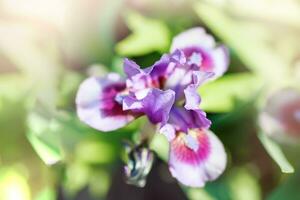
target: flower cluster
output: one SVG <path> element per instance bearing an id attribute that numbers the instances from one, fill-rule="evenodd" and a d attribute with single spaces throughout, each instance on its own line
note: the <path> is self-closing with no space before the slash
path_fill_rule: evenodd
<path id="1" fill-rule="evenodd" d="M 121 128 L 140 116 L 146 116 L 152 124 L 157 125 L 159 132 L 165 135 L 170 144 L 169 163 L 171 174 L 183 184 L 195 187 L 202 187 L 207 181 L 216 179 L 224 170 L 226 165 L 226 155 L 223 145 L 219 140 L 209 129 L 211 123 L 204 112 L 199 107 L 201 99 L 197 91 L 199 87 L 206 82 L 221 77 L 228 67 L 228 52 L 224 46 L 217 46 L 213 37 L 209 35 L 201 28 L 193 28 L 176 36 L 172 43 L 170 53 L 164 55 L 150 67 L 143 69 L 134 62 L 128 59 L 124 59 L 124 70 L 127 78 L 123 78 L 117 74 L 111 73 L 102 78 L 96 77 L 89 78 L 81 84 L 76 98 L 77 112 L 80 119 L 90 126 L 101 131 L 111 131 Z"/>

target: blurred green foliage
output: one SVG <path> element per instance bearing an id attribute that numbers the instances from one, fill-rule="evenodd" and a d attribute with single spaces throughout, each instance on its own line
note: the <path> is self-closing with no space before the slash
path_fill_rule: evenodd
<path id="1" fill-rule="evenodd" d="M 156 51 L 162 53 L 167 51 L 170 43 L 171 38 L 170 37 L 170 33 L 168 27 L 163 22 L 159 20 L 149 19 L 142 16 L 138 14 L 133 12 L 129 12 L 126 18 L 126 22 L 128 27 L 132 30 L 132 34 L 123 40 L 119 42 L 116 46 L 116 51 L 119 55 L 124 56 L 137 56 L 144 55 L 151 52 Z"/>
<path id="2" fill-rule="evenodd" d="M 200 88 L 200 93 L 202 100 L 200 105 L 202 109 L 208 112 L 228 112 L 234 109 L 234 108 L 240 100 L 244 102 L 251 100 L 258 94 L 261 89 L 263 85 L 261 80 L 253 74 L 247 73 L 235 73 L 222 77 L 215 81 L 209 83 Z M 222 101 L 219 100 L 222 99 Z"/>

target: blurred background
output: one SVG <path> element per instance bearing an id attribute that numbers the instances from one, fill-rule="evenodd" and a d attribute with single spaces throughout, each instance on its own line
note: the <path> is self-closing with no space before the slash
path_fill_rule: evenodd
<path id="1" fill-rule="evenodd" d="M 300 199 L 298 188 L 300 183 L 298 135 L 292 144 L 275 140 L 266 135 L 258 119 L 270 95 L 286 87 L 300 88 L 300 0 L 213 0 L 203 1 L 185 0 L 15 0 L 0 0 L 0 200 L 109 199 L 162 199 L 219 200 Z M 111 71 L 122 73 L 122 58 L 129 57 L 145 68 L 156 61 L 163 53 L 167 53 L 173 36 L 191 27 L 202 26 L 220 42 L 229 46 L 231 60 L 229 69 L 225 76 L 202 87 L 199 91 L 202 97 L 201 107 L 206 111 L 213 122 L 212 129 L 224 143 L 228 157 L 228 164 L 225 172 L 220 178 L 200 189 L 188 188 L 178 184 L 170 175 L 166 163 L 168 147 L 167 141 L 159 135 L 154 137 L 150 145 L 157 157 L 145 188 L 136 188 L 125 183 L 122 167 L 125 155 L 122 144 L 123 139 L 135 140 L 142 119 L 114 133 L 103 134 L 84 125 L 77 119 L 74 100 L 77 89 L 82 80 L 91 75 L 98 75 L 102 76 Z"/>

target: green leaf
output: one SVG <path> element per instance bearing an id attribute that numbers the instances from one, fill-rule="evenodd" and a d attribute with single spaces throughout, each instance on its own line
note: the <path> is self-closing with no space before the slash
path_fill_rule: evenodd
<path id="1" fill-rule="evenodd" d="M 258 137 L 266 150 L 268 153 L 272 158 L 278 165 L 283 173 L 292 173 L 294 172 L 294 168 L 293 167 L 286 158 L 279 145 L 266 136 L 266 134 L 264 133 L 259 133 Z"/>
<path id="2" fill-rule="evenodd" d="M 155 51 L 164 52 L 168 49 L 170 41 L 170 32 L 167 26 L 162 22 L 158 20 L 146 18 L 134 12 L 129 12 L 129 13 L 126 19 L 127 26 L 132 30 L 132 34 L 123 40 L 119 42 L 116 46 L 116 52 L 123 56 L 138 56 L 147 54 Z"/>
<path id="3" fill-rule="evenodd" d="M 239 73 L 235 74 L 227 75 L 212 82 L 210 82 L 200 87 L 200 94 L 202 100 L 200 106 L 203 110 L 210 112 L 226 112 L 230 111 L 236 106 L 237 100 L 241 100 L 245 101 L 255 96 L 261 87 L 263 83 L 257 77 L 250 73 Z"/>
<path id="4" fill-rule="evenodd" d="M 186 191 L 185 191 L 190 200 L 199 200 L 197 199 L 206 200 L 216 200 L 216 198 L 212 197 L 208 192 L 203 189 L 193 188 L 187 188 Z"/>
<path id="5" fill-rule="evenodd" d="M 57 131 L 58 126 L 52 115 L 43 110 L 43 114 L 41 111 L 37 112 L 33 112 L 29 114 L 28 121 L 28 130 L 27 137 L 32 146 L 39 156 L 47 165 L 51 165 L 56 163 L 62 160 L 62 153 L 60 149 L 60 140 L 59 135 Z"/>
<path id="6" fill-rule="evenodd" d="M 244 20 L 240 18 L 234 17 L 233 13 L 230 13 L 220 7 L 210 5 L 202 2 L 195 3 L 195 10 L 199 16 L 210 29 L 222 39 L 225 43 L 229 45 L 246 65 L 249 69 L 268 80 L 273 83 L 277 83 L 284 80 L 282 77 L 287 77 L 287 64 L 267 41 L 272 37 L 272 31 L 261 24 L 254 24 L 253 21 L 248 20 Z"/>
<path id="7" fill-rule="evenodd" d="M 38 192 L 38 194 L 34 200 L 55 200 L 56 198 L 56 193 L 54 189 L 49 187 L 44 188 L 39 194 Z"/>
<path id="8" fill-rule="evenodd" d="M 154 134 L 153 139 L 151 141 L 150 145 L 150 149 L 154 150 L 157 154 L 162 160 L 166 161 L 168 160 L 169 144 L 169 143 L 166 138 L 163 134 Z"/>
<path id="9" fill-rule="evenodd" d="M 49 141 L 46 141 L 40 138 L 33 134 L 29 133 L 27 135 L 29 141 L 37 153 L 40 158 L 42 159 L 45 164 L 50 165 L 54 164 L 61 160 L 61 156 L 59 150 L 54 147 L 47 142 Z"/>
<path id="10" fill-rule="evenodd" d="M 93 140 L 85 140 L 83 141 L 77 145 L 75 150 L 76 158 L 81 162 L 86 163 L 99 164 L 103 164 L 113 162 L 116 154 L 112 145 L 104 141 L 98 140 L 97 141 Z"/>
<path id="11" fill-rule="evenodd" d="M 260 200 L 261 198 L 261 193 L 258 182 L 257 177 L 253 176 L 254 175 L 250 173 L 250 171 L 245 168 L 238 168 L 232 171 L 231 171 L 230 175 L 228 179 L 228 183 L 231 193 L 232 200 L 241 200 L 239 199 L 248 200 Z"/>
<path id="12" fill-rule="evenodd" d="M 63 181 L 64 189 L 65 187 L 66 192 L 72 195 L 73 195 L 81 189 L 86 185 L 88 184 L 90 173 L 90 169 L 88 165 L 78 162 L 72 162 L 66 166 L 66 175 Z"/>
<path id="13" fill-rule="evenodd" d="M 18 98 L 24 98 L 25 93 L 27 93 L 28 96 L 28 92 L 30 85 L 28 81 L 27 81 L 24 75 L 15 73 L 13 74 L 4 74 L 0 75 L 0 102 L 2 98 L 7 98 L 5 99 L 12 101 L 16 101 L 20 99 Z"/>
<path id="14" fill-rule="evenodd" d="M 298 172 L 294 174 L 291 176 L 284 182 L 273 191 L 266 199 L 269 200 L 281 200 L 285 199 L 292 200 L 296 200 L 300 199 L 299 187 L 300 183 L 300 173 Z"/>

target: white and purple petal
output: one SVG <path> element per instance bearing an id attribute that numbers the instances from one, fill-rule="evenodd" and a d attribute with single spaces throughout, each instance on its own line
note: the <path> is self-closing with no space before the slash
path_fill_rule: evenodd
<path id="1" fill-rule="evenodd" d="M 213 64 L 214 68 L 212 72 L 216 73 L 215 74 L 214 78 L 217 78 L 221 76 L 227 71 L 229 64 L 229 53 L 227 47 L 226 47 L 223 45 L 221 45 L 213 50 L 211 55 L 212 57 Z"/>
<path id="2" fill-rule="evenodd" d="M 214 180 L 222 174 L 226 167 L 227 157 L 223 146 L 221 142 L 214 133 L 208 130 L 204 129 L 195 129 L 189 131 L 188 136 L 184 133 L 179 133 L 174 140 L 170 142 L 169 161 L 169 168 L 172 175 L 174 177 L 180 182 L 185 185 L 193 187 L 203 187 L 206 182 Z"/>
<path id="3" fill-rule="evenodd" d="M 203 49 L 199 47 L 189 47 L 183 50 L 185 54 L 188 57 L 189 61 L 187 62 L 192 62 L 193 64 L 198 66 L 198 70 L 206 72 L 214 72 L 214 76 L 210 79 L 215 79 L 221 76 L 227 71 L 229 63 L 228 52 L 227 48 L 225 46 L 221 46 L 211 49 Z M 193 59 L 196 55 L 201 56 L 201 60 L 200 58 L 199 60 L 197 64 L 197 59 Z"/>
<path id="4" fill-rule="evenodd" d="M 210 35 L 206 33 L 206 32 L 203 28 L 199 27 L 195 27 L 197 28 L 192 28 L 179 34 L 176 36 L 174 38 L 171 45 L 171 52 L 173 52 L 177 49 L 184 49 L 190 47 L 199 47 L 207 49 L 210 49 L 215 47 L 215 42 L 214 38 Z"/>
<path id="5" fill-rule="evenodd" d="M 117 129 L 123 127 L 133 120 L 134 120 L 136 115 L 130 112 L 122 110 L 122 105 L 116 100 L 118 95 L 126 89 L 126 85 L 119 75 L 114 73 L 109 73 L 106 77 L 100 78 L 95 77 L 91 77 L 87 79 L 81 84 L 77 93 L 76 99 L 77 115 L 79 116 L 80 120 L 92 127 L 101 131 L 112 131 Z"/>
<path id="6" fill-rule="evenodd" d="M 193 65 L 197 65 L 200 71 L 213 72 L 215 75 L 210 79 L 215 79 L 221 76 L 225 73 L 227 69 L 229 64 L 229 60 L 228 49 L 224 46 L 217 46 L 212 36 L 206 33 L 203 28 L 193 28 L 186 31 L 176 36 L 173 40 L 171 47 L 171 52 L 178 50 L 182 50 L 187 58 L 188 62 Z"/>

